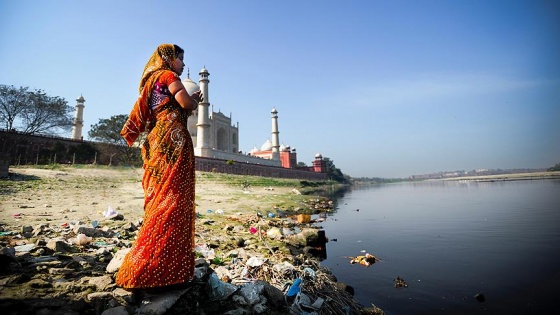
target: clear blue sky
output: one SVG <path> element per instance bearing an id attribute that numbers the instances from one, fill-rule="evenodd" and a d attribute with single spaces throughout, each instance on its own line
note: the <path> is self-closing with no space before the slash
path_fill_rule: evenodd
<path id="1" fill-rule="evenodd" d="M 210 73 L 210 103 L 240 124 L 240 149 L 246 151 L 262 145 L 271 135 L 270 111 L 274 106 L 279 112 L 280 141 L 297 149 L 299 160 L 310 164 L 317 152 L 331 159 L 344 173 L 354 177 L 402 177 L 430 172 L 487 168 L 530 168 L 549 167 L 560 161 L 560 2 L 551 0 L 377 1 L 259 1 L 255 0 L 217 1 L 54 1 L 0 1 L 0 83 L 45 90 L 49 95 L 64 97 L 72 106 L 81 94 L 86 98 L 84 135 L 99 119 L 129 112 L 136 98 L 140 74 L 149 56 L 160 43 L 176 43 L 186 50 L 185 63 L 191 70 L 191 78 L 198 81 L 198 72 L 204 65 Z"/>

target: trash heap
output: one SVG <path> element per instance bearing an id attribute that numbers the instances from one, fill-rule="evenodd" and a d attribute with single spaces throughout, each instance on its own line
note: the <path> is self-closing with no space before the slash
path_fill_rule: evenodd
<path id="1" fill-rule="evenodd" d="M 350 287 L 340 282 L 326 269 L 321 267 L 315 255 L 321 252 L 321 242 L 325 243 L 324 233 L 307 218 L 281 218 L 277 211 L 272 215 L 259 213 L 249 214 L 228 214 L 221 211 L 199 214 L 196 224 L 197 262 L 196 279 L 190 288 L 165 291 L 157 293 L 132 293 L 116 286 L 114 282 L 115 275 L 141 224 L 141 220 L 128 220 L 109 208 L 102 219 L 88 222 L 70 221 L 59 224 L 46 223 L 35 226 L 25 226 L 25 217 L 18 218 L 20 226 L 0 225 L 0 309 L 11 314 L 97 314 L 110 315 L 133 314 L 300 314 L 383 314 L 377 307 L 364 308 L 353 299 Z"/>

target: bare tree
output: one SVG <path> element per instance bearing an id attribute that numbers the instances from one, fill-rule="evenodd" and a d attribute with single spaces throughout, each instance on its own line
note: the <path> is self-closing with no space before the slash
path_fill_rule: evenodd
<path id="1" fill-rule="evenodd" d="M 16 119 L 21 118 L 20 116 L 24 110 L 26 105 L 29 101 L 29 96 L 28 87 L 23 87 L 17 88 L 13 86 L 4 85 L 0 85 L 0 121 L 4 126 L 6 130 L 11 130 L 15 129 L 15 125 Z"/>
<path id="2" fill-rule="evenodd" d="M 72 128 L 73 118 L 71 114 L 74 110 L 74 108 L 68 105 L 67 101 L 63 98 L 56 96 L 49 96 L 41 90 L 37 90 L 30 93 L 29 104 L 22 113 L 23 129 L 22 131 L 29 134 L 51 132 L 55 133 L 61 131 L 68 131 Z"/>
<path id="3" fill-rule="evenodd" d="M 72 113 L 75 109 L 68 105 L 66 99 L 56 96 L 50 96 L 41 90 L 28 91 L 28 87 L 23 87 L 17 88 L 13 86 L 0 85 L 0 122 L 5 126 L 7 130 L 16 130 L 26 134 L 43 133 L 57 133 L 61 131 L 67 131 L 71 128 L 73 121 Z"/>

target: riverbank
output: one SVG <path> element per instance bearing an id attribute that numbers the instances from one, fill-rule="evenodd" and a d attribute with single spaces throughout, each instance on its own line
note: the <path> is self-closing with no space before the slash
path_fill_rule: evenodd
<path id="1" fill-rule="evenodd" d="M 284 314 L 294 306 L 293 298 L 285 295 L 287 286 L 298 278 L 305 280 L 300 291 L 316 307 L 307 310 L 323 314 L 367 314 L 382 313 L 380 309 L 363 307 L 353 300 L 348 286 L 338 282 L 330 272 L 321 267 L 314 255 L 321 252 L 317 241 L 318 229 L 308 214 L 332 211 L 333 203 L 326 198 L 304 194 L 315 185 L 299 181 L 198 172 L 196 188 L 197 220 L 196 225 L 199 283 L 189 290 L 166 292 L 139 301 L 113 284 L 118 255 L 130 245 L 142 220 L 143 192 L 141 186 L 142 170 L 83 166 L 77 167 L 37 168 L 19 167 L 10 169 L 10 180 L 0 180 L 0 226 L 2 251 L 0 285 L 0 303 L 3 308 L 26 314 L 47 310 L 52 313 L 111 314 L 142 313 L 141 305 L 158 306 L 156 300 L 175 300 L 161 314 L 189 313 L 194 314 Z M 213 296 L 217 284 L 232 291 L 229 295 Z"/>
<path id="2" fill-rule="evenodd" d="M 449 181 L 472 181 L 485 182 L 502 181 L 525 180 L 553 179 L 560 179 L 560 171 L 552 171 L 550 172 L 542 172 L 520 173 L 506 174 L 488 175 L 472 176 L 468 176 L 448 178 L 442 180 Z"/>

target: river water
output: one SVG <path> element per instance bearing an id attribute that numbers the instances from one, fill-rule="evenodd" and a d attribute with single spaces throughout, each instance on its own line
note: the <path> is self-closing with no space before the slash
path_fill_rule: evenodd
<path id="1" fill-rule="evenodd" d="M 337 199 L 337 210 L 321 223 L 329 240 L 327 244 L 327 257 L 321 264 L 331 269 L 340 281 L 355 287 L 355 298 L 363 305 L 375 304 L 389 314 L 560 314 L 560 212 L 560 180 L 535 180 L 488 182 L 461 181 L 434 181 L 391 184 L 352 189 Z M 362 255 L 367 252 L 383 260 L 369 267 L 351 264 L 348 257 Z M 408 283 L 408 288 L 396 288 L 394 280 L 398 275 Z M 481 293 L 486 300 L 482 303 L 474 297 Z"/>

